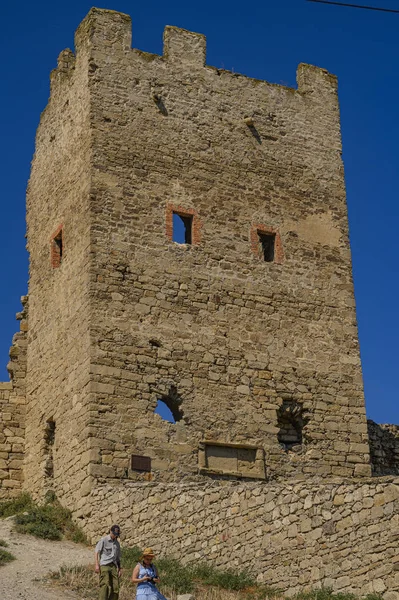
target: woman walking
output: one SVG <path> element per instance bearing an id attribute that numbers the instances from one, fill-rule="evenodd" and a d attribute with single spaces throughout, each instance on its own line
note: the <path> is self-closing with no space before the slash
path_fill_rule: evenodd
<path id="1" fill-rule="evenodd" d="M 143 553 L 139 563 L 134 568 L 132 576 L 132 582 L 137 584 L 136 596 L 136 600 L 166 600 L 166 599 L 157 588 L 156 585 L 160 581 L 157 570 L 152 561 L 155 557 L 155 555 L 151 548 L 146 548 Z"/>

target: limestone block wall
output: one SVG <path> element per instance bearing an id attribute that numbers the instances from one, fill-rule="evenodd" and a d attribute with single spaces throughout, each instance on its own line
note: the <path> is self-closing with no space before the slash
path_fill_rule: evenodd
<path id="1" fill-rule="evenodd" d="M 2 382 L 0 385 L 0 499 L 8 498 L 15 489 L 20 489 L 21 484 L 20 479 L 13 477 L 11 479 L 10 465 L 13 459 L 13 439 L 15 439 L 15 434 L 14 427 L 10 427 L 10 424 L 15 425 L 14 415 L 15 405 L 11 404 L 10 399 L 10 394 L 12 391 L 12 382 Z"/>
<path id="2" fill-rule="evenodd" d="M 90 188 L 90 129 L 88 123 L 89 106 L 87 85 L 88 69 L 87 54 L 83 43 L 78 60 L 69 49 L 60 53 L 57 67 L 51 74 L 51 93 L 49 102 L 42 114 L 36 137 L 35 153 L 27 193 L 27 245 L 30 257 L 29 276 L 30 317 L 28 349 L 26 447 L 25 462 L 25 488 L 36 497 L 41 496 L 49 489 L 53 489 L 61 500 L 72 504 L 80 494 L 80 486 L 85 482 L 87 465 L 86 442 L 89 419 L 89 317 L 88 299 L 90 242 L 88 211 Z"/>
<path id="3" fill-rule="evenodd" d="M 97 486 L 90 498 L 90 508 L 77 513 L 94 542 L 113 521 L 120 523 L 123 531 L 122 542 L 126 545 L 152 546 L 158 554 L 175 556 L 187 562 L 205 560 L 218 566 L 248 570 L 259 579 L 290 594 L 323 585 L 338 591 L 365 594 L 374 592 L 382 594 L 385 600 L 399 600 L 399 557 L 398 542 L 399 520 L 399 479 L 387 478 L 377 480 L 313 483 L 264 484 L 252 483 L 231 485 L 209 484 L 145 484 L 131 483 Z"/>
<path id="4" fill-rule="evenodd" d="M 399 426 L 391 424 L 378 424 L 368 419 L 368 429 L 370 445 L 370 455 L 372 467 L 372 473 L 375 475 L 399 475 Z"/>
<path id="5" fill-rule="evenodd" d="M 62 51 L 51 77 L 51 97 L 39 124 L 27 198 L 28 247 L 30 255 L 30 318 L 28 350 L 25 487 L 37 497 L 51 487 L 64 502 L 80 509 L 96 480 L 204 481 L 242 477 L 274 479 L 370 475 L 370 465 L 350 258 L 336 78 L 321 68 L 300 64 L 296 90 L 206 66 L 204 36 L 173 27 L 165 28 L 163 57 L 131 49 L 131 22 L 126 14 L 93 8 L 75 33 L 75 53 Z M 176 212 L 191 221 L 191 244 L 173 242 L 173 216 Z M 153 412 L 160 398 L 179 406 L 178 423 L 168 423 Z M 275 260 L 265 260 L 261 239 L 265 234 L 274 236 Z M 152 464 L 146 470 L 133 468 L 132 454 Z M 290 418 L 295 416 L 300 424 L 298 440 Z"/>
<path id="6" fill-rule="evenodd" d="M 7 366 L 10 376 L 10 382 L 0 382 L 0 500 L 10 498 L 21 492 L 23 484 L 23 465 L 25 442 L 25 415 L 26 405 L 25 391 L 26 377 L 26 361 L 28 318 L 28 297 L 22 297 L 23 310 L 17 314 L 17 318 L 20 322 L 20 331 L 14 335 L 10 352 L 10 360 Z"/>
<path id="7" fill-rule="evenodd" d="M 163 57 L 131 49 L 131 24 L 128 15 L 93 8 L 78 30 L 79 38 L 89 38 L 90 62 L 88 80 L 93 151 L 91 210 L 91 346 L 93 387 L 92 463 L 89 469 L 92 478 L 126 478 L 162 481 L 211 477 L 203 468 L 199 474 L 199 450 L 204 439 L 226 445 L 227 451 L 235 443 L 257 448 L 266 457 L 263 472 L 269 478 L 370 475 L 369 454 L 348 239 L 336 77 L 311 65 L 299 65 L 297 90 L 221 70 L 205 65 L 206 42 L 202 35 L 172 27 L 165 28 Z M 301 412 L 302 439 L 292 446 L 282 443 L 278 414 L 291 410 Z M 192 244 L 173 242 L 173 212 L 192 219 Z M 174 425 L 154 414 L 158 399 L 180 403 L 181 419 Z M 260 252 L 258 234 L 263 231 L 276 235 L 276 260 L 267 263 Z M 151 474 L 131 469 L 131 454 L 151 458 Z M 231 469 L 216 469 L 221 476 L 237 473 L 233 460 Z"/>

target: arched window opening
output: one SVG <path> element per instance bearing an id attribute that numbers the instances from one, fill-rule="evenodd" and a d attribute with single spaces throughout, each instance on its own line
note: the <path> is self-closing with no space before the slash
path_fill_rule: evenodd
<path id="1" fill-rule="evenodd" d="M 303 406 L 294 400 L 284 400 L 282 405 L 277 412 L 279 432 L 278 435 L 278 441 L 283 446 L 286 451 L 299 449 L 303 441 L 303 429 L 308 420 L 304 415 Z"/>
<path id="2" fill-rule="evenodd" d="M 159 398 L 154 413 L 159 415 L 162 419 L 169 422 L 174 423 L 182 419 L 183 415 L 181 408 L 182 399 L 178 394 L 176 386 L 171 386 L 167 395 L 165 395 Z"/>
<path id="3" fill-rule="evenodd" d="M 176 423 L 176 419 L 175 419 L 171 410 L 170 409 L 164 401 L 160 399 L 158 399 L 157 405 L 154 411 L 154 413 L 159 415 L 163 420 L 173 423 Z"/>

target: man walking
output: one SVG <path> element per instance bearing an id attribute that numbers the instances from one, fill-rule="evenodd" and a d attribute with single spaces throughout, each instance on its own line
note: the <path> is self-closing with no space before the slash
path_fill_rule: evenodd
<path id="1" fill-rule="evenodd" d="M 100 574 L 99 583 L 100 585 L 99 600 L 118 600 L 119 594 L 119 578 L 121 574 L 120 555 L 121 557 L 120 545 L 118 539 L 120 535 L 120 527 L 114 524 L 110 529 L 109 534 L 100 539 L 95 548 L 95 572 Z"/>

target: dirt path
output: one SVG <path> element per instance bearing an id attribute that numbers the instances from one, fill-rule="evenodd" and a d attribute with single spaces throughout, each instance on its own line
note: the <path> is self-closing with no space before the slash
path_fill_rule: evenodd
<path id="1" fill-rule="evenodd" d="M 0 600 L 72 600 L 78 598 L 75 594 L 58 589 L 53 589 L 44 585 L 39 581 L 50 571 L 56 570 L 63 565 L 87 564 L 93 561 L 93 551 L 83 546 L 66 541 L 58 542 L 53 542 L 11 532 L 12 519 L 0 520 L 0 539 L 6 540 L 8 544 L 8 549 L 17 559 L 0 568 Z"/>

